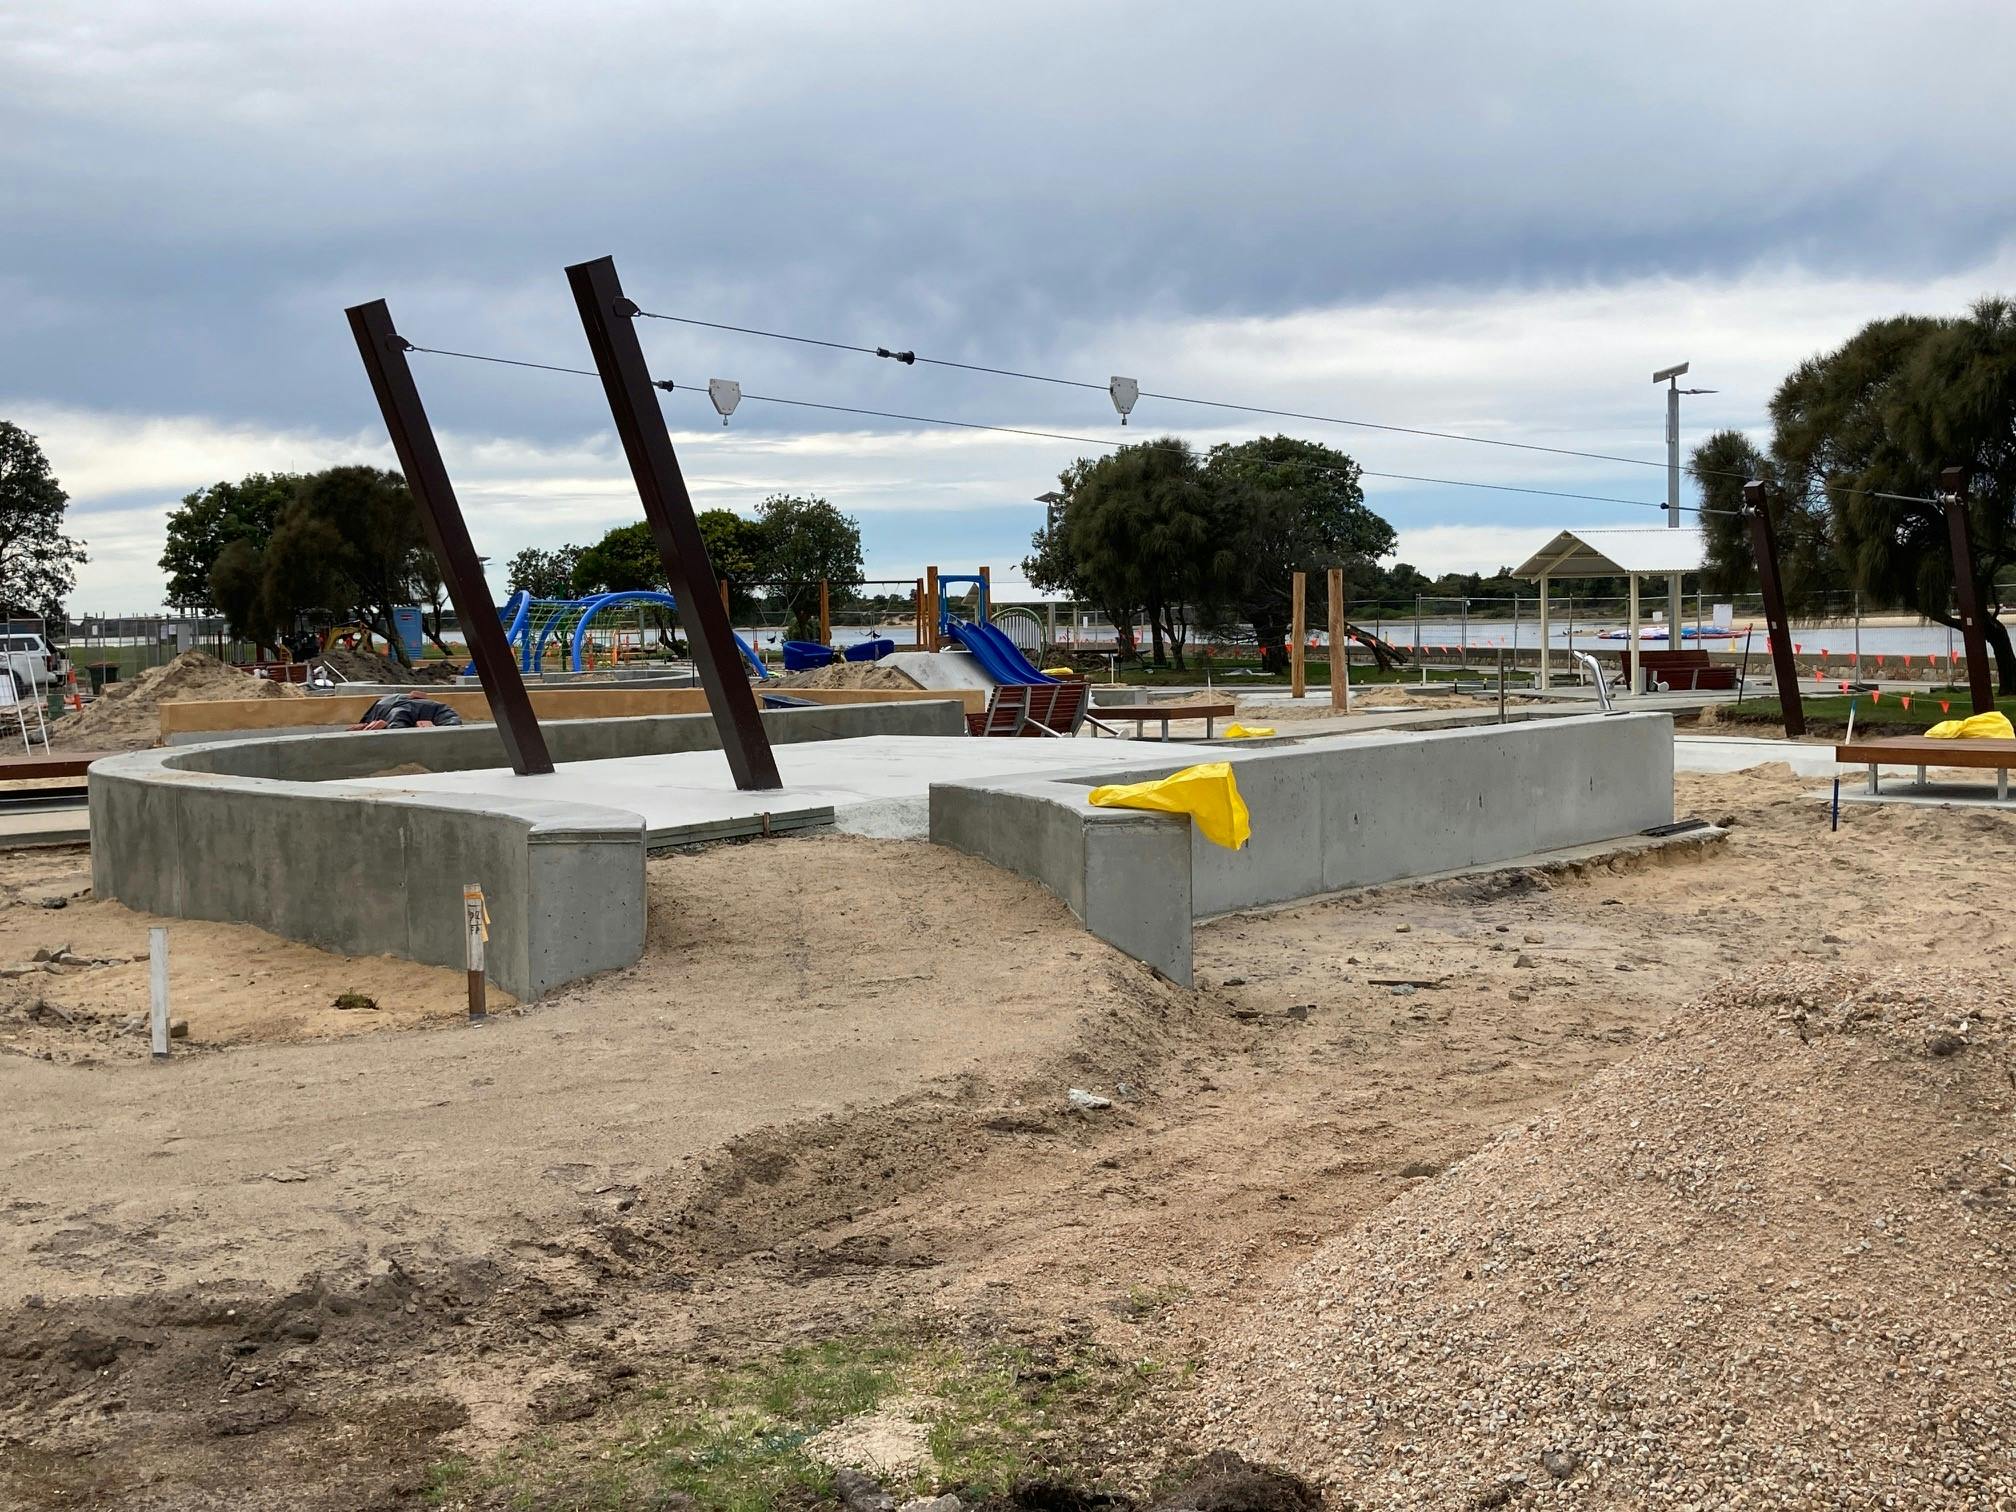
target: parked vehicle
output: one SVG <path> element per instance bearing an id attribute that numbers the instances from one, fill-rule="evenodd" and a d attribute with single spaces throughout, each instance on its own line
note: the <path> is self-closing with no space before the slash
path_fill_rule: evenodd
<path id="1" fill-rule="evenodd" d="M 16 629 L 0 632 L 0 653 L 14 682 L 18 694 L 67 681 L 70 669 L 68 659 L 57 649 L 52 647 L 41 632 Z"/>

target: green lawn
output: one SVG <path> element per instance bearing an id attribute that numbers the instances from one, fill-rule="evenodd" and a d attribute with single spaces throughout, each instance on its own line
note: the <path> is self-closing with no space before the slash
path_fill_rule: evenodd
<path id="1" fill-rule="evenodd" d="M 1964 718 L 1973 711 L 1967 689 L 1943 687 L 1902 695 L 1885 690 L 1877 700 L 1866 694 L 1854 696 L 1856 732 L 1872 734 L 1907 734 L 1920 732 L 1943 720 Z M 1810 733 L 1837 735 L 1845 731 L 1851 697 L 1836 693 L 1822 696 L 1802 696 L 1801 704 Z M 1784 716 L 1781 702 L 1775 698 L 1747 698 L 1741 702 L 1720 707 L 1719 722 L 1782 725 Z M 2016 723 L 2016 695 L 1999 698 L 1996 706 Z M 1910 698 L 1908 709 L 1902 700 Z"/>

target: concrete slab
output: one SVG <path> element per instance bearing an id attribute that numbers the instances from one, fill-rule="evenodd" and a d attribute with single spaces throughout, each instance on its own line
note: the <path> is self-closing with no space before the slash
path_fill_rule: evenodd
<path id="1" fill-rule="evenodd" d="M 1861 768 L 1855 768 L 1856 779 L 1852 785 L 1845 772 L 1840 797 L 1843 804 L 1898 804 L 1918 806 L 1977 806 L 2016 812 L 2016 798 L 1999 799 L 1992 776 L 1986 782 L 1936 781 L 1920 784 L 1910 780 L 1890 780 L 1875 794 L 1868 793 L 1860 778 Z M 1812 790 L 1808 795 L 1823 802 L 1832 802 L 1832 788 Z"/>
<path id="2" fill-rule="evenodd" d="M 88 809 L 80 805 L 67 808 L 28 811 L 0 814 L 0 850 L 44 846 L 89 844 L 90 822 Z"/>
<path id="3" fill-rule="evenodd" d="M 689 751 L 569 763 L 552 774 L 522 777 L 504 767 L 353 780 L 325 786 L 404 794 L 447 794 L 593 804 L 639 814 L 645 822 L 647 844 L 653 847 L 762 832 L 765 814 L 772 830 L 807 823 L 809 813 L 829 814 L 836 829 L 883 838 L 925 838 L 929 829 L 929 789 L 934 783 L 1170 767 L 1170 747 L 1136 742 L 1051 740 L 975 740 L 968 737 L 873 736 L 774 747 L 784 788 L 766 793 L 740 793 L 717 751 Z"/>
<path id="4" fill-rule="evenodd" d="M 1768 763 L 1786 763 L 1799 776 L 1831 777 L 1844 770 L 1833 758 L 1833 745 L 1774 739 L 1677 735 L 1674 742 L 1675 771 L 1702 773 L 1733 772 Z"/>

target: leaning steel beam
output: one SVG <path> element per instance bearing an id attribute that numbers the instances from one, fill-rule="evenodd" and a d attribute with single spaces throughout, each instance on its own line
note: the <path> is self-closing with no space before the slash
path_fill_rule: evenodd
<path id="1" fill-rule="evenodd" d="M 438 563 L 511 765 L 519 775 L 551 773 L 554 768 L 535 713 L 507 640 L 405 355 L 411 345 L 398 335 L 384 300 L 349 307 L 346 313 L 409 488 L 415 498 L 423 531 Z"/>
<path id="2" fill-rule="evenodd" d="M 638 307 L 624 296 L 612 257 L 605 257 L 566 268 L 595 364 L 687 634 L 689 647 L 739 790 L 774 790 L 782 784 L 740 656 L 634 325 Z"/>
<path id="3" fill-rule="evenodd" d="M 1996 707 L 1984 629 L 1982 625 L 1978 581 L 1976 577 L 1964 470 L 1958 467 L 1948 467 L 1941 472 L 1941 499 L 1947 523 L 1955 580 L 1955 590 L 1966 654 L 1972 710 L 1976 715 L 1994 711 Z"/>
<path id="4" fill-rule="evenodd" d="M 1787 736 L 1794 739 L 1803 738 L 1806 729 L 1788 618 L 1779 570 L 1776 538 L 1765 485 L 1753 480 L 1744 484 L 1743 494 L 1766 616 L 1769 642 Z"/>

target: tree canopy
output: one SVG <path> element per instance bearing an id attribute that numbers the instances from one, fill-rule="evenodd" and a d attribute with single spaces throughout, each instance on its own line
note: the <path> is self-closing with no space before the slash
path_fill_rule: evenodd
<path id="1" fill-rule="evenodd" d="M 1178 436 L 1150 440 L 1097 459 L 1078 459 L 1059 476 L 1059 503 L 1022 564 L 1033 585 L 1100 605 L 1131 651 L 1137 617 L 1150 626 L 1153 659 L 1182 666 L 1191 626 L 1243 617 L 1277 658 L 1288 627 L 1292 573 L 1342 565 L 1359 588 L 1384 582 L 1375 560 L 1391 552 L 1396 538 L 1389 523 L 1365 506 L 1357 466 L 1347 455 L 1318 443 L 1277 436 L 1217 447 L 1203 460 Z M 1315 598 L 1320 614 L 1324 591 L 1319 578 Z"/>
<path id="2" fill-rule="evenodd" d="M 1955 625 L 1952 564 L 1942 506 L 1934 501 L 1944 467 L 1965 469 L 1977 586 L 2003 692 L 2016 692 L 2016 659 L 1995 581 L 2016 550 L 2016 307 L 2004 299 L 1983 299 L 1961 318 L 1897 316 L 1871 322 L 1836 350 L 1806 360 L 1784 380 L 1770 404 L 1772 435 L 1768 455 L 1732 431 L 1713 435 L 1694 451 L 1691 468 L 1711 508 L 1731 508 L 1740 498 L 1741 479 L 1724 474 L 1748 470 L 1772 485 L 1789 598 L 1798 603 L 1831 586 L 1853 586 L 1880 604 L 1908 606 L 1938 623 Z M 1711 556 L 1726 587 L 1755 573 L 1740 521 L 1708 516 Z"/>
<path id="3" fill-rule="evenodd" d="M 1233 605 L 1256 630 L 1266 664 L 1277 670 L 1287 662 L 1283 642 L 1289 627 L 1293 572 L 1344 567 L 1347 597 L 1378 583 L 1377 559 L 1393 552 L 1397 538 L 1389 522 L 1365 506 L 1358 465 L 1346 454 L 1319 443 L 1278 435 L 1211 449 L 1206 465 L 1207 480 L 1229 510 L 1237 533 L 1240 572 Z M 1327 616 L 1327 573 L 1309 583 L 1310 611 L 1321 623 Z"/>
<path id="4" fill-rule="evenodd" d="M 581 548 L 568 545 L 552 550 L 533 547 L 523 548 L 511 557 L 505 569 L 511 590 L 525 589 L 538 599 L 559 599 L 569 597 L 573 592 L 573 579 Z"/>
<path id="5" fill-rule="evenodd" d="M 211 574 L 228 545 L 242 540 L 262 549 L 274 531 L 282 508 L 293 499 L 302 481 L 301 475 L 254 473 L 237 482 L 221 481 L 186 495 L 168 517 L 165 548 L 158 564 L 169 577 L 164 601 L 177 609 L 200 611 L 219 607 L 212 591 Z"/>
<path id="6" fill-rule="evenodd" d="M 12 422 L 0 421 L 0 610 L 9 615 L 30 614 L 53 620 L 63 617 L 63 601 L 76 584 L 75 566 L 87 560 L 81 544 L 62 531 L 68 496 L 57 481 L 35 437 Z"/>
<path id="7" fill-rule="evenodd" d="M 364 466 L 343 466 L 297 478 L 263 539 L 249 532 L 232 538 L 219 550 L 209 573 L 209 600 L 224 613 L 235 635 L 272 647 L 305 616 L 322 615 L 336 620 L 357 619 L 380 631 L 402 660 L 407 653 L 393 630 L 393 609 L 431 598 L 427 585 L 439 579 L 422 535 L 415 503 L 400 474 Z M 190 497 L 207 510 L 211 490 Z M 440 644 L 438 617 L 432 633 Z"/>

